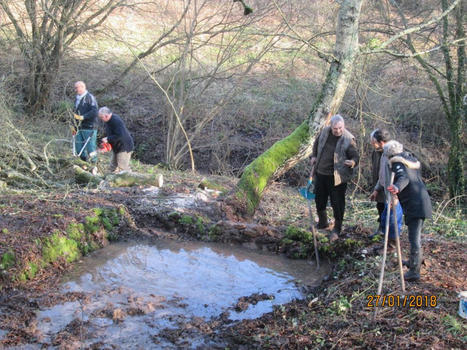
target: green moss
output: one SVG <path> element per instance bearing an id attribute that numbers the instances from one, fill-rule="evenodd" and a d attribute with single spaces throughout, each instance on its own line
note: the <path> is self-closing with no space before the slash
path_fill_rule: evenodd
<path id="1" fill-rule="evenodd" d="M 109 218 L 107 217 L 102 217 L 101 220 L 102 224 L 107 231 L 111 231 L 113 228 L 113 226 Z"/>
<path id="2" fill-rule="evenodd" d="M 43 243 L 42 252 L 44 263 L 48 263 L 53 262 L 62 257 L 68 262 L 76 260 L 80 255 L 80 253 L 77 242 L 64 236 L 59 232 L 54 232 L 51 236 L 45 239 Z"/>
<path id="3" fill-rule="evenodd" d="M 293 243 L 294 241 L 288 238 L 283 238 L 281 242 L 281 243 L 285 245 L 289 245 Z"/>
<path id="4" fill-rule="evenodd" d="M 293 241 L 297 241 L 302 242 L 308 244 L 313 242 L 313 238 L 312 233 L 306 230 L 290 225 L 289 227 L 288 225 L 285 235 L 285 237 Z"/>
<path id="5" fill-rule="evenodd" d="M 204 234 L 206 229 L 205 226 L 204 220 L 203 218 L 198 216 L 196 219 L 195 225 L 199 234 Z"/>
<path id="6" fill-rule="evenodd" d="M 222 232 L 221 231 L 220 227 L 217 225 L 212 225 L 209 229 L 207 235 L 208 240 L 212 241 L 216 241 L 220 237 Z"/>
<path id="7" fill-rule="evenodd" d="M 81 223 L 70 223 L 66 229 L 67 234 L 69 238 L 74 240 L 78 242 L 81 241 L 81 240 L 85 233 L 85 229 L 83 224 Z"/>
<path id="8" fill-rule="evenodd" d="M 104 210 L 101 208 L 94 208 L 93 211 L 94 212 L 96 216 L 100 216 L 103 214 Z"/>
<path id="9" fill-rule="evenodd" d="M 118 209 L 118 213 L 120 216 L 124 216 L 126 212 L 125 208 L 124 206 L 120 206 Z"/>
<path id="10" fill-rule="evenodd" d="M 107 218 L 109 222 L 113 227 L 112 228 L 119 225 L 120 223 L 120 217 L 117 211 L 113 208 L 106 208 L 101 216 Z"/>
<path id="11" fill-rule="evenodd" d="M 84 227 L 86 232 L 92 234 L 100 230 L 100 218 L 97 216 L 92 216 L 94 217 L 88 216 L 86 216 L 85 221 Z"/>
<path id="12" fill-rule="evenodd" d="M 235 196 L 241 203 L 245 203 L 247 214 L 253 215 L 256 208 L 262 196 L 263 191 L 279 167 L 299 152 L 301 145 L 306 144 L 310 140 L 309 133 L 308 121 L 305 121 L 288 136 L 277 142 L 261 155 L 246 167 L 240 180 L 238 186 Z"/>
<path id="13" fill-rule="evenodd" d="M 179 223 L 183 225 L 190 225 L 194 223 L 194 221 L 192 217 L 188 215 L 182 215 L 180 219 L 179 218 Z"/>
<path id="14" fill-rule="evenodd" d="M 37 263 L 31 262 L 29 262 L 26 268 L 20 275 L 20 280 L 24 280 L 22 279 L 25 278 L 29 280 L 32 280 L 36 275 L 40 268 L 40 267 Z M 22 276 L 21 275 L 24 275 L 24 277 Z"/>
<path id="15" fill-rule="evenodd" d="M 3 228 L 1 232 L 4 234 L 9 234 L 9 230 L 7 228 Z"/>
<path id="16" fill-rule="evenodd" d="M 8 250 L 10 251 L 5 252 L 2 256 L 0 264 L 0 270 L 6 270 L 15 264 L 16 259 L 15 256 L 14 252 L 12 250 Z"/>
<path id="17" fill-rule="evenodd" d="M 172 211 L 174 212 L 171 212 L 167 215 L 169 219 L 173 220 L 174 221 L 179 221 L 179 220 L 181 216 L 182 215 L 178 212 L 176 211 Z"/>
<path id="18" fill-rule="evenodd" d="M 27 276 L 25 272 L 21 272 L 23 273 L 20 273 L 16 279 L 14 278 L 13 277 L 13 281 L 17 280 L 21 282 L 26 282 L 27 278 Z"/>
<path id="19" fill-rule="evenodd" d="M 199 187 L 203 189 L 207 188 L 210 189 L 216 190 L 224 193 L 225 192 L 228 190 L 223 186 L 211 181 L 207 179 L 202 179 L 202 180 L 198 186 Z"/>

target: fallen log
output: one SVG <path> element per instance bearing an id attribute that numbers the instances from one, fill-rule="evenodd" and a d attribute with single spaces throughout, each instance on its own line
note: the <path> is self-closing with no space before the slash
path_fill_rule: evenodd
<path id="1" fill-rule="evenodd" d="M 75 179 L 76 183 L 81 184 L 92 184 L 97 186 L 98 185 L 104 180 L 103 178 L 97 175 L 93 175 L 92 173 L 85 170 L 79 166 L 75 165 L 73 165 L 73 167 L 75 175 Z"/>
<path id="2" fill-rule="evenodd" d="M 127 187 L 143 185 L 146 186 L 151 186 L 162 187 L 163 183 L 163 178 L 162 174 L 146 174 L 131 172 L 123 172 L 115 174 L 110 174 L 105 177 L 105 181 L 108 182 L 111 187 Z"/>
<path id="3" fill-rule="evenodd" d="M 146 174 L 131 172 L 123 172 L 115 174 L 109 174 L 104 177 L 97 175 L 95 175 L 79 166 L 75 165 L 73 166 L 75 173 L 75 182 L 81 184 L 88 184 L 107 187 L 121 187 L 144 186 L 153 186 L 162 187 L 163 183 L 163 178 L 162 174 Z"/>

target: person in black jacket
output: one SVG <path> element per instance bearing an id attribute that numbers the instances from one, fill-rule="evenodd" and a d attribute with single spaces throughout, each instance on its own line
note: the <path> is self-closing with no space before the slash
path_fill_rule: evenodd
<path id="1" fill-rule="evenodd" d="M 85 161 L 90 161 L 94 163 L 97 161 L 97 151 L 96 153 L 97 145 L 97 134 L 96 125 L 98 110 L 98 106 L 95 97 L 87 91 L 85 83 L 82 81 L 76 81 L 75 86 L 76 96 L 74 108 L 74 117 L 79 123 L 77 132 L 75 138 L 75 147 L 77 154 L 79 154 L 81 159 Z"/>
<path id="2" fill-rule="evenodd" d="M 111 110 L 106 107 L 100 108 L 98 113 L 99 117 L 105 124 L 105 128 L 106 136 L 102 140 L 103 143 L 109 142 L 112 147 L 113 152 L 110 167 L 111 172 L 131 171 L 129 164 L 134 147 L 133 140 L 123 121 L 120 116 L 113 114 Z"/>
<path id="3" fill-rule="evenodd" d="M 384 147 L 384 154 L 388 156 L 390 169 L 395 173 L 394 183 L 388 187 L 388 191 L 395 195 L 397 194 L 403 210 L 408 231 L 410 245 L 409 270 L 404 276 L 405 280 L 410 281 L 416 281 L 420 279 L 420 266 L 422 261 L 421 234 L 425 218 L 431 218 L 432 214 L 432 209 L 430 197 L 424 184 L 421 178 L 420 167 L 420 162 L 411 154 L 407 152 L 403 152 L 403 146 L 399 142 L 392 140 L 387 143 Z"/>

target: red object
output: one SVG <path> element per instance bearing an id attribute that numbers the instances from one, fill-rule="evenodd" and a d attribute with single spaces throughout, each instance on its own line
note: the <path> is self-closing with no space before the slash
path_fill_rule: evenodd
<path id="1" fill-rule="evenodd" d="M 387 189 L 389 192 L 393 194 L 397 194 L 399 192 L 397 188 L 398 187 L 393 186 L 395 185 L 390 185 Z"/>
<path id="2" fill-rule="evenodd" d="M 100 152 L 103 153 L 108 152 L 112 150 L 112 148 L 111 144 L 107 142 L 103 142 L 101 145 L 101 147 L 99 149 Z"/>

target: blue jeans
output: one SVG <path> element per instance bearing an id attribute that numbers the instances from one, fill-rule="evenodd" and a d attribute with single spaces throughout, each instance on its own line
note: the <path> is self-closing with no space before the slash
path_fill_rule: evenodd
<path id="1" fill-rule="evenodd" d="M 396 207 L 397 229 L 398 235 L 400 236 L 401 231 L 402 227 L 403 217 L 403 211 L 401 206 L 399 202 L 398 201 Z M 388 237 L 393 240 L 396 239 L 395 231 L 394 218 L 394 210 L 395 209 L 391 208 L 390 213 L 389 229 L 389 233 Z M 381 215 L 380 230 L 385 233 L 385 229 L 387 214 L 387 205 L 386 205 Z"/>
<path id="2" fill-rule="evenodd" d="M 97 130 L 89 129 L 80 129 L 75 136 L 75 145 L 76 155 L 80 154 L 80 158 L 85 161 L 96 162 L 97 160 Z M 89 141 L 87 141 L 89 137 Z"/>

